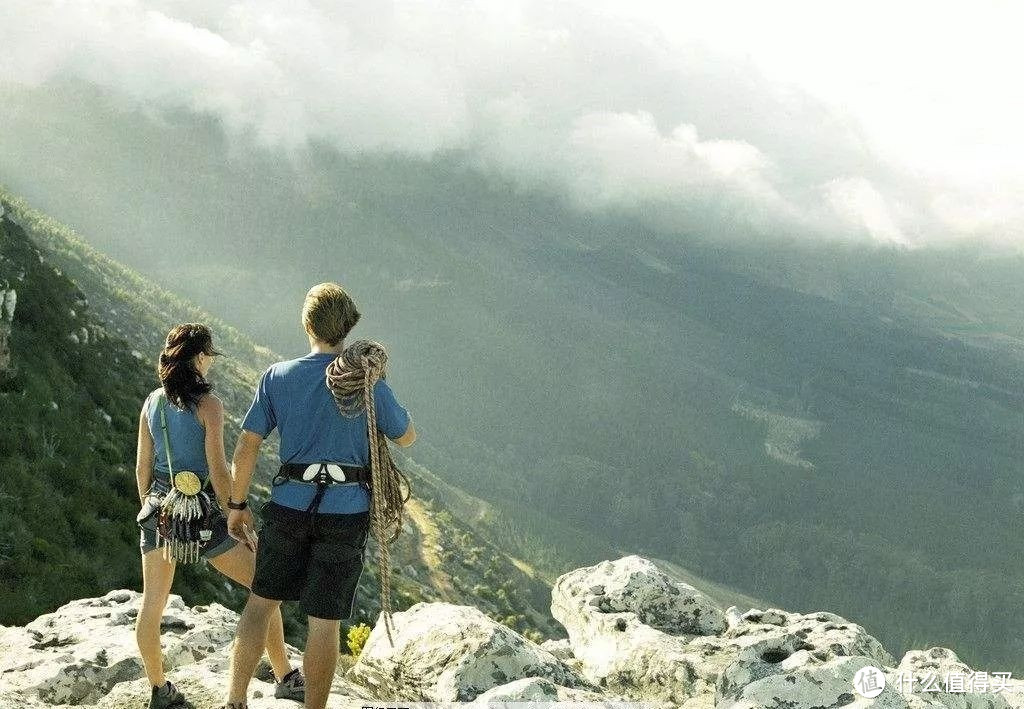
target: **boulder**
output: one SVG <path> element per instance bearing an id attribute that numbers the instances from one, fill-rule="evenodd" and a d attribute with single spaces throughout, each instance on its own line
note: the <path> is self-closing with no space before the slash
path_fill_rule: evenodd
<path id="1" fill-rule="evenodd" d="M 0 628 L 0 706 L 33 706 L 33 701 L 48 706 L 97 704 L 113 692 L 129 691 L 148 700 L 149 691 L 135 637 L 134 627 L 141 599 L 141 593 L 119 589 L 99 598 L 72 601 L 54 612 L 41 616 L 22 628 Z M 216 682 L 222 691 L 227 685 L 227 663 L 238 620 L 237 614 L 218 604 L 188 608 L 178 595 L 170 595 L 162 621 L 162 642 L 165 669 L 186 668 L 179 675 L 169 672 L 169 677 L 189 676 L 198 663 L 221 674 Z M 300 661 L 298 651 L 291 649 L 294 659 Z"/>
<path id="2" fill-rule="evenodd" d="M 472 703 L 497 709 L 507 709 L 505 702 L 586 702 L 588 708 L 595 709 L 606 706 L 611 707 L 619 703 L 597 692 L 582 689 L 568 688 L 556 684 L 547 678 L 537 677 L 528 677 L 492 688 L 481 694 Z"/>
<path id="3" fill-rule="evenodd" d="M 929 702 L 925 704 L 916 703 L 911 706 L 933 706 L 951 709 L 1017 709 L 1024 706 L 1024 683 L 1009 678 L 1005 681 L 988 673 L 977 673 L 959 659 L 954 651 L 940 647 L 933 647 L 926 650 L 912 650 L 905 653 L 897 668 L 887 675 L 887 681 L 900 688 L 905 697 Z"/>
<path id="4" fill-rule="evenodd" d="M 392 613 L 394 645 L 392 649 L 382 622 L 375 625 L 357 661 L 345 676 L 345 681 L 357 688 L 356 692 L 376 699 L 444 702 L 449 701 L 471 701 L 488 690 L 524 678 L 544 678 L 564 687 L 597 690 L 554 656 L 511 629 L 493 620 L 474 607 L 440 602 L 419 602 L 403 612 Z"/>
<path id="5" fill-rule="evenodd" d="M 863 667 L 876 664 L 874 658 L 863 656 L 833 656 L 825 660 L 819 659 L 807 650 L 800 650 L 778 661 L 765 660 L 766 644 L 758 643 L 742 650 L 733 662 L 723 671 L 718 686 L 714 705 L 716 709 L 763 709 L 767 707 L 785 707 L 789 709 L 810 709 L 828 707 L 837 707 L 885 709 L 907 709 L 910 705 L 900 692 L 887 682 L 881 693 L 872 698 L 860 695 L 854 688 L 854 677 Z"/>
<path id="6" fill-rule="evenodd" d="M 729 658 L 729 643 L 717 641 L 713 636 L 727 628 L 725 615 L 712 601 L 692 587 L 671 578 L 650 561 L 634 554 L 615 561 L 607 561 L 567 573 L 557 579 L 552 591 L 552 614 L 566 629 L 573 656 L 579 660 L 584 678 L 611 692 L 634 700 L 665 701 L 681 704 L 700 695 L 713 693 L 718 671 Z M 710 643 L 693 647 L 688 641 L 700 636 L 711 636 Z"/>
<path id="7" fill-rule="evenodd" d="M 729 627 L 721 636 L 741 647 L 756 645 L 763 648 L 766 655 L 785 657 L 801 650 L 806 650 L 820 661 L 837 656 L 861 655 L 870 658 L 875 666 L 893 666 L 894 660 L 877 639 L 867 633 L 863 627 L 833 613 L 823 611 L 804 614 L 792 613 L 779 609 L 771 608 L 767 610 L 751 609 L 741 615 L 739 622 Z"/>
<path id="8" fill-rule="evenodd" d="M 629 555 L 615 561 L 605 561 L 564 574 L 557 579 L 552 592 L 552 612 L 571 634 L 574 629 L 585 633 L 602 614 L 631 613 L 643 624 L 666 633 L 676 635 L 706 635 L 720 633 L 727 627 L 725 615 L 712 601 L 692 586 L 672 579 L 648 559 L 635 555 Z"/>
<path id="9" fill-rule="evenodd" d="M 787 690 L 822 681 L 820 699 L 828 699 L 832 688 L 836 688 L 836 707 L 851 698 L 846 693 L 853 692 L 852 675 L 866 664 L 883 670 L 893 664 L 893 658 L 875 638 L 867 633 L 864 628 L 833 613 L 823 612 L 800 614 L 773 608 L 762 610 L 754 608 L 738 615 L 731 613 L 728 628 L 717 638 L 696 637 L 689 643 L 692 652 L 698 647 L 704 649 L 705 663 L 717 672 L 715 683 L 715 706 L 731 706 L 734 701 L 737 708 L 753 706 L 780 687 Z M 800 709 L 804 706 L 795 694 L 783 692 L 786 697 L 779 705 Z M 763 683 L 749 690 L 757 695 L 734 691 L 736 687 L 750 685 L 763 679 Z M 862 657 L 860 664 L 829 663 L 851 657 Z M 883 702 L 899 701 L 887 697 L 895 691 L 889 688 L 886 695 L 878 698 L 879 706 L 888 706 Z M 846 671 L 851 675 L 845 686 L 839 677 Z M 805 706 L 830 706 L 815 700 Z M 866 698 L 851 694 L 858 701 Z"/>

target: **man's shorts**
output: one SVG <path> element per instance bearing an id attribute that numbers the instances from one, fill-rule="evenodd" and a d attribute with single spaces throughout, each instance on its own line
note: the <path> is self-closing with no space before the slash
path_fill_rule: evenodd
<path id="1" fill-rule="evenodd" d="M 231 537 L 227 528 L 227 518 L 222 514 L 218 514 L 212 528 L 212 538 L 200 549 L 200 558 L 211 559 L 232 549 L 239 542 Z M 157 542 L 158 532 L 154 529 L 140 526 L 140 548 L 143 555 L 157 548 Z M 169 483 L 161 479 L 156 479 L 149 488 L 148 495 L 164 495 L 171 489 Z"/>
<path id="2" fill-rule="evenodd" d="M 347 514 L 322 514 L 309 515 L 304 511 L 286 507 L 270 501 L 262 507 L 263 526 L 258 537 L 255 571 L 252 586 L 252 593 L 267 599 L 300 602 L 305 613 L 312 617 L 338 620 L 351 618 L 354 608 L 357 586 L 362 573 L 369 531 L 370 510 Z"/>

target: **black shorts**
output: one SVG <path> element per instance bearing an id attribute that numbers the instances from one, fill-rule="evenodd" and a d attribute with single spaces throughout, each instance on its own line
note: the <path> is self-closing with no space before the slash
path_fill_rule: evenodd
<path id="1" fill-rule="evenodd" d="M 362 573 L 369 530 L 370 510 L 348 514 L 315 514 L 315 527 L 311 528 L 311 515 L 268 501 L 262 508 L 263 527 L 259 533 L 252 592 L 264 598 L 276 600 L 300 601 L 304 612 L 311 617 L 340 620 L 351 618 L 354 608 L 357 585 Z"/>

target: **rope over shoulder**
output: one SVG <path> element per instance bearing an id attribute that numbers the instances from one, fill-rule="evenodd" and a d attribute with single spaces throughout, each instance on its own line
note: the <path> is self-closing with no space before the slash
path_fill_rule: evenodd
<path id="1" fill-rule="evenodd" d="M 366 411 L 371 471 L 370 532 L 378 544 L 382 616 L 389 641 L 393 647 L 391 614 L 390 577 L 391 571 L 389 545 L 402 533 L 402 516 L 404 504 L 412 497 L 408 477 L 394 464 L 385 434 L 381 435 L 377 428 L 373 387 L 379 379 L 386 378 L 388 356 L 382 344 L 372 340 L 359 340 L 350 344 L 331 362 L 326 371 L 326 383 L 342 415 L 353 419 Z M 401 481 L 405 481 L 406 495 L 402 490 Z"/>

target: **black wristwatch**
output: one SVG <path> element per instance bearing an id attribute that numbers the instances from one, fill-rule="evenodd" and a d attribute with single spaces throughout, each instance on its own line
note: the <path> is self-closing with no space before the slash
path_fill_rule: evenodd
<path id="1" fill-rule="evenodd" d="M 232 510 L 243 510 L 247 508 L 247 499 L 240 502 L 233 502 L 229 497 L 227 504 L 228 508 Z"/>

